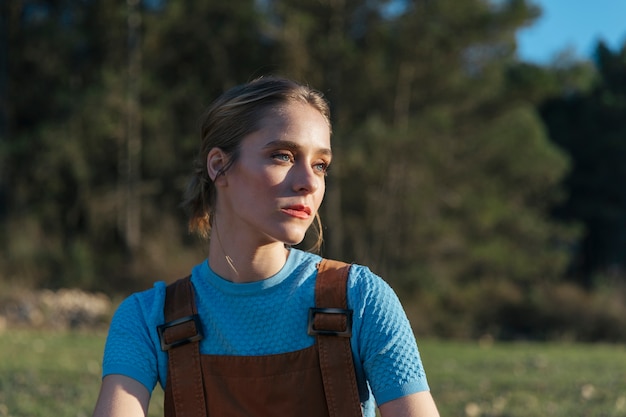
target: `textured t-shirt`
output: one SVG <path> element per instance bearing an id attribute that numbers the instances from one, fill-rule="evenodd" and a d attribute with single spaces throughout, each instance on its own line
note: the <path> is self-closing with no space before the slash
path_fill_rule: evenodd
<path id="1" fill-rule="evenodd" d="M 319 256 L 291 248 L 286 264 L 276 275 L 261 281 L 249 283 L 232 283 L 216 275 L 205 261 L 193 268 L 191 280 L 195 288 L 197 309 L 202 321 L 204 338 L 200 343 L 201 354 L 254 356 L 284 353 L 307 348 L 314 344 L 315 338 L 307 334 L 308 309 L 314 306 L 314 290 Z M 383 280 L 362 265 L 352 265 L 348 281 L 348 307 L 353 310 L 353 325 L 351 343 L 359 389 L 366 416 L 374 416 L 374 404 L 370 392 L 379 404 L 413 393 L 429 389 L 413 333 L 402 307 L 395 293 Z M 103 375 L 121 374 L 139 381 L 151 392 L 158 382 L 164 387 L 167 375 L 167 354 L 161 350 L 157 326 L 164 323 L 163 311 L 166 283 L 157 281 L 152 289 L 130 295 L 118 308 L 112 320 L 104 352 Z"/>

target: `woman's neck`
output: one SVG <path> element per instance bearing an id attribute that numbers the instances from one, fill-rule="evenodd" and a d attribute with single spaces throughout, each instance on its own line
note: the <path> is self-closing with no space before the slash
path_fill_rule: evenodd
<path id="1" fill-rule="evenodd" d="M 278 242 L 259 247 L 251 248 L 237 247 L 237 250 L 227 250 L 216 236 L 212 236 L 209 246 L 209 254 L 208 258 L 209 264 L 212 270 L 221 277 L 229 281 L 237 283 L 242 283 L 259 281 L 271 277 L 280 271 L 286 262 L 288 255 L 288 251 L 282 243 Z"/>

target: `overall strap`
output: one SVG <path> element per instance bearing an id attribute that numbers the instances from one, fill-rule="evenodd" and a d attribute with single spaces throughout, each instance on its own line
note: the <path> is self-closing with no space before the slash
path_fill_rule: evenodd
<path id="1" fill-rule="evenodd" d="M 201 324 L 196 309 L 193 288 L 189 275 L 167 286 L 164 310 L 166 324 L 158 326 L 162 350 L 168 351 L 168 378 L 166 390 L 171 390 L 171 398 L 176 417 L 198 417 L 207 415 L 199 347 L 199 342 L 202 338 Z"/>
<path id="2" fill-rule="evenodd" d="M 350 265 L 342 262 L 325 259 L 319 264 L 315 290 L 315 301 L 316 307 L 310 309 L 308 331 L 310 335 L 315 335 L 318 346 L 320 364 L 325 394 L 328 405 L 330 417 L 362 417 L 362 411 L 357 386 L 351 347 L 352 321 L 352 310 L 348 310 L 347 301 L 347 282 Z"/>

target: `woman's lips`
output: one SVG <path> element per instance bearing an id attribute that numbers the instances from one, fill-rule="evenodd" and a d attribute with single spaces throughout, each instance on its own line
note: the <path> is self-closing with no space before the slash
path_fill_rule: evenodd
<path id="1" fill-rule="evenodd" d="M 301 219 L 308 219 L 311 215 L 311 210 L 309 207 L 302 205 L 294 205 L 282 208 L 281 211 L 293 217 Z"/>

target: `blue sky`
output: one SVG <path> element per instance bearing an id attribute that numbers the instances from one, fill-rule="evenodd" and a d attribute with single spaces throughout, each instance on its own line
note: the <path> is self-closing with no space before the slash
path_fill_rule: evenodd
<path id="1" fill-rule="evenodd" d="M 615 50 L 626 42 L 626 0 L 528 0 L 542 8 L 542 16 L 531 26 L 518 32 L 517 36 L 518 44 L 518 55 L 523 60 L 543 64 L 549 64 L 558 52 L 568 49 L 578 58 L 589 58 L 598 40 L 603 39 L 611 49 Z"/>

